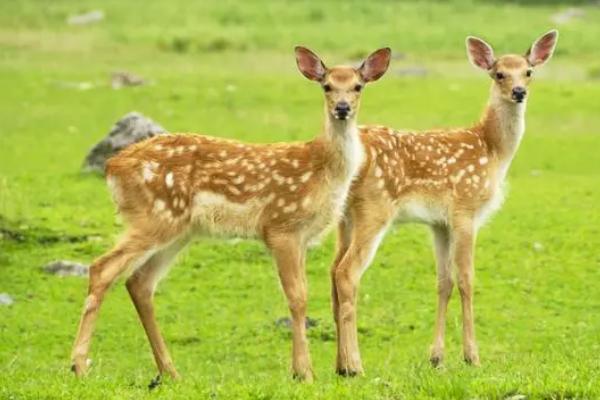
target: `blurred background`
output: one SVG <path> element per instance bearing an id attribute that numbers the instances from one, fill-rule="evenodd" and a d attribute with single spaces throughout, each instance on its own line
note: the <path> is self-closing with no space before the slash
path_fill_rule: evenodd
<path id="1" fill-rule="evenodd" d="M 319 383 L 312 386 L 295 385 L 288 377 L 290 345 L 287 309 L 269 256 L 260 244 L 250 241 L 201 239 L 186 252 L 160 287 L 156 299 L 159 321 L 184 381 L 159 389 L 165 397 L 278 398 L 334 398 L 349 395 L 371 398 L 593 398 L 600 395 L 596 386 L 600 340 L 600 210 L 600 112 L 600 2 L 594 1 L 226 1 L 0 1 L 0 398 L 140 397 L 155 370 L 142 328 L 121 284 L 113 289 L 104 305 L 91 353 L 95 365 L 84 384 L 68 375 L 69 354 L 87 284 L 85 277 L 60 277 L 43 267 L 55 260 L 70 260 L 86 265 L 110 247 L 122 229 L 101 176 L 80 170 L 90 149 L 106 136 L 115 122 L 131 111 L 140 112 L 171 132 L 196 132 L 254 142 L 309 140 L 320 132 L 323 117 L 321 88 L 305 79 L 296 69 L 293 47 L 301 43 L 318 53 L 328 65 L 357 64 L 374 49 L 390 45 L 394 57 L 387 75 L 364 91 L 359 121 L 407 129 L 465 126 L 477 121 L 488 97 L 489 78 L 467 62 L 464 37 L 476 35 L 491 43 L 497 53 L 524 53 L 536 38 L 554 27 L 561 31 L 554 58 L 536 73 L 527 112 L 527 133 L 509 174 L 511 186 L 505 206 L 480 234 L 476 264 L 476 317 L 483 368 L 465 368 L 461 362 L 459 301 L 456 292 L 450 307 L 446 370 L 433 372 L 427 364 L 427 350 L 432 336 L 436 297 L 434 265 L 426 228 L 415 226 L 393 227 L 364 279 L 360 291 L 359 331 L 367 377 L 346 382 L 333 376 L 335 331 L 330 313 L 328 271 L 334 245 L 333 234 L 311 252 L 308 262 L 312 354 Z"/>

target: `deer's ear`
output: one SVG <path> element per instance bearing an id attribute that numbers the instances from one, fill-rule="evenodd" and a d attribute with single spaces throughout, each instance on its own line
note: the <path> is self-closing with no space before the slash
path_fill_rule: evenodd
<path id="1" fill-rule="evenodd" d="M 377 50 L 367 57 L 358 70 L 362 78 L 366 82 L 370 82 L 375 81 L 381 77 L 387 70 L 390 62 L 391 56 L 391 48 L 383 48 L 378 50 Z"/>
<path id="2" fill-rule="evenodd" d="M 296 59 L 298 67 L 304 76 L 311 80 L 317 81 L 321 81 L 324 79 L 327 69 L 324 64 L 321 60 L 315 53 L 308 49 L 304 47 L 300 46 L 296 46 L 295 49 Z"/>
<path id="3" fill-rule="evenodd" d="M 554 51 L 558 37 L 558 30 L 551 30 L 536 40 L 527 52 L 526 57 L 529 63 L 533 66 L 541 65 L 550 59 Z"/>
<path id="4" fill-rule="evenodd" d="M 495 59 L 492 47 L 487 43 L 481 39 L 475 37 L 469 36 L 466 40 L 466 44 L 468 56 L 472 64 L 484 70 L 488 71 L 494 66 Z"/>

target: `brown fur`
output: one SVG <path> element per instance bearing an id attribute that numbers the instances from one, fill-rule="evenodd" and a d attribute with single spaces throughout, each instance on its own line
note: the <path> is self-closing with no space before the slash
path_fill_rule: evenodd
<path id="1" fill-rule="evenodd" d="M 516 152 L 524 130 L 525 102 L 518 103 L 508 94 L 516 84 L 527 86 L 529 79 L 523 78 L 530 67 L 524 56 L 504 56 L 495 60 L 490 46 L 477 39 L 469 39 L 468 46 L 474 64 L 485 69 L 493 78 L 500 70 L 506 75 L 492 84 L 489 103 L 480 122 L 471 128 L 430 131 L 419 134 L 395 131 L 385 127 L 362 127 L 360 131 L 367 157 L 359 175 L 351 189 L 344 218 L 339 226 L 337 254 L 331 270 L 333 311 L 338 335 L 337 372 L 345 376 L 362 373 L 356 326 L 356 301 L 360 278 L 368 266 L 387 228 L 395 218 L 403 222 L 421 222 L 430 226 L 433 233 L 438 275 L 438 307 L 435 332 L 430 361 L 437 367 L 443 360 L 444 332 L 447 305 L 453 286 L 451 267 L 456 264 L 463 318 L 463 346 L 465 360 L 472 364 L 480 364 L 475 338 L 473 308 L 473 254 L 477 230 L 492 211 L 500 205 L 502 186 L 509 165 Z"/>
<path id="2" fill-rule="evenodd" d="M 89 289 L 72 353 L 73 367 L 78 376 L 87 371 L 86 360 L 95 321 L 106 291 L 118 276 L 128 272 L 127 288 L 149 339 L 159 372 L 177 378 L 177 374 L 155 319 L 152 298 L 157 282 L 166 274 L 170 262 L 194 235 L 218 235 L 252 237 L 262 240 L 273 254 L 292 317 L 293 355 L 292 366 L 294 375 L 300 379 L 312 380 L 313 375 L 305 329 L 307 292 L 304 262 L 307 245 L 339 219 L 352 180 L 359 168 L 363 153 L 355 118 L 357 106 L 346 120 L 337 119 L 329 99 L 333 96 L 350 95 L 358 106 L 358 92 L 347 93 L 347 83 L 362 81 L 361 70 L 338 66 L 328 70 L 310 50 L 299 48 L 297 54 L 301 71 L 310 79 L 317 74 L 332 77 L 331 90 L 327 93 L 325 133 L 311 142 L 292 144 L 251 144 L 199 135 L 161 135 L 128 147 L 107 162 L 106 175 L 116 203 L 128 226 L 123 239 L 114 249 L 98 259 L 91 265 Z M 340 87 L 334 77 L 352 73 Z"/>

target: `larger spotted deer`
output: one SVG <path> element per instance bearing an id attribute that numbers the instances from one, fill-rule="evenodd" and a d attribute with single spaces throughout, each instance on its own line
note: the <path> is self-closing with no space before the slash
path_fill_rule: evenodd
<path id="1" fill-rule="evenodd" d="M 339 226 L 338 253 L 332 269 L 332 299 L 338 337 L 337 372 L 343 375 L 354 375 L 362 372 L 356 328 L 356 299 L 360 279 L 370 263 L 387 229 L 393 220 L 424 223 L 431 227 L 437 261 L 438 289 L 438 305 L 435 331 L 430 360 L 435 367 L 442 362 L 444 349 L 444 333 L 447 305 L 453 288 L 452 265 L 456 264 L 458 287 L 462 303 L 464 360 L 469 364 L 480 364 L 475 338 L 473 308 L 474 244 L 477 231 L 492 212 L 500 207 L 503 198 L 502 189 L 509 167 L 524 134 L 527 91 L 534 69 L 547 61 L 552 55 L 558 35 L 558 31 L 550 31 L 536 41 L 525 55 L 506 55 L 496 58 L 491 47 L 481 39 L 470 37 L 466 41 L 469 58 L 474 65 L 484 70 L 493 80 L 488 104 L 479 123 L 469 128 L 431 131 L 420 134 L 397 132 L 385 127 L 361 127 L 361 137 L 365 147 L 366 160 L 357 180 L 352 186 L 344 217 Z"/>
<path id="2" fill-rule="evenodd" d="M 359 68 L 339 66 L 328 69 L 312 51 L 298 46 L 295 52 L 299 69 L 309 79 L 317 82 L 323 87 L 325 98 L 325 121 L 323 133 L 311 142 L 291 144 L 251 144 L 199 135 L 161 135 L 128 147 L 107 162 L 106 175 L 116 204 L 128 227 L 121 241 L 109 252 L 94 261 L 90 268 L 89 288 L 72 354 L 73 370 L 79 376 L 86 372 L 88 352 L 94 324 L 107 289 L 119 275 L 128 275 L 126 286 L 148 337 L 159 372 L 156 383 L 163 373 L 177 379 L 177 373 L 155 319 L 153 304 L 153 293 L 158 282 L 166 273 L 172 258 L 196 235 L 231 236 L 261 239 L 273 254 L 292 317 L 293 354 L 292 369 L 298 379 L 310 381 L 313 375 L 305 329 L 307 290 L 305 271 L 305 254 L 308 242 L 316 238 L 337 221 L 342 212 L 350 185 L 363 160 L 363 150 L 356 122 L 361 90 L 366 83 L 379 79 L 386 72 L 390 58 L 390 49 L 384 48 L 372 53 Z"/>

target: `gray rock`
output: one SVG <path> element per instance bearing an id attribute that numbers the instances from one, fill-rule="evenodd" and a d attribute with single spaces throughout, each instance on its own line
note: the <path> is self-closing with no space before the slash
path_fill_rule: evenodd
<path id="1" fill-rule="evenodd" d="M 44 266 L 43 269 L 48 273 L 62 277 L 67 276 L 77 276 L 84 277 L 88 275 L 88 266 L 83 264 L 66 260 L 57 260 L 59 261 L 54 261 Z"/>
<path id="2" fill-rule="evenodd" d="M 106 160 L 117 153 L 124 148 L 133 143 L 143 140 L 161 133 L 166 133 L 165 129 L 150 119 L 137 112 L 130 112 L 117 122 L 112 128 L 107 137 L 94 146 L 86 157 L 82 168 L 86 171 L 98 172 L 103 174 Z"/>
<path id="3" fill-rule="evenodd" d="M 112 74 L 111 79 L 111 87 L 116 90 L 123 87 L 134 86 L 139 86 L 144 85 L 148 82 L 143 78 L 141 77 L 126 71 L 117 71 Z"/>
<path id="4" fill-rule="evenodd" d="M 275 325 L 278 327 L 284 327 L 290 329 L 291 329 L 292 322 L 290 317 L 284 317 L 280 318 L 275 321 Z M 318 324 L 318 320 L 314 319 L 311 318 L 307 316 L 305 321 L 305 325 L 307 329 L 309 328 L 316 327 Z"/>
<path id="5" fill-rule="evenodd" d="M 9 306 L 13 304 L 14 302 L 13 298 L 10 295 L 6 293 L 0 293 L 0 305 L 5 306 Z"/>

